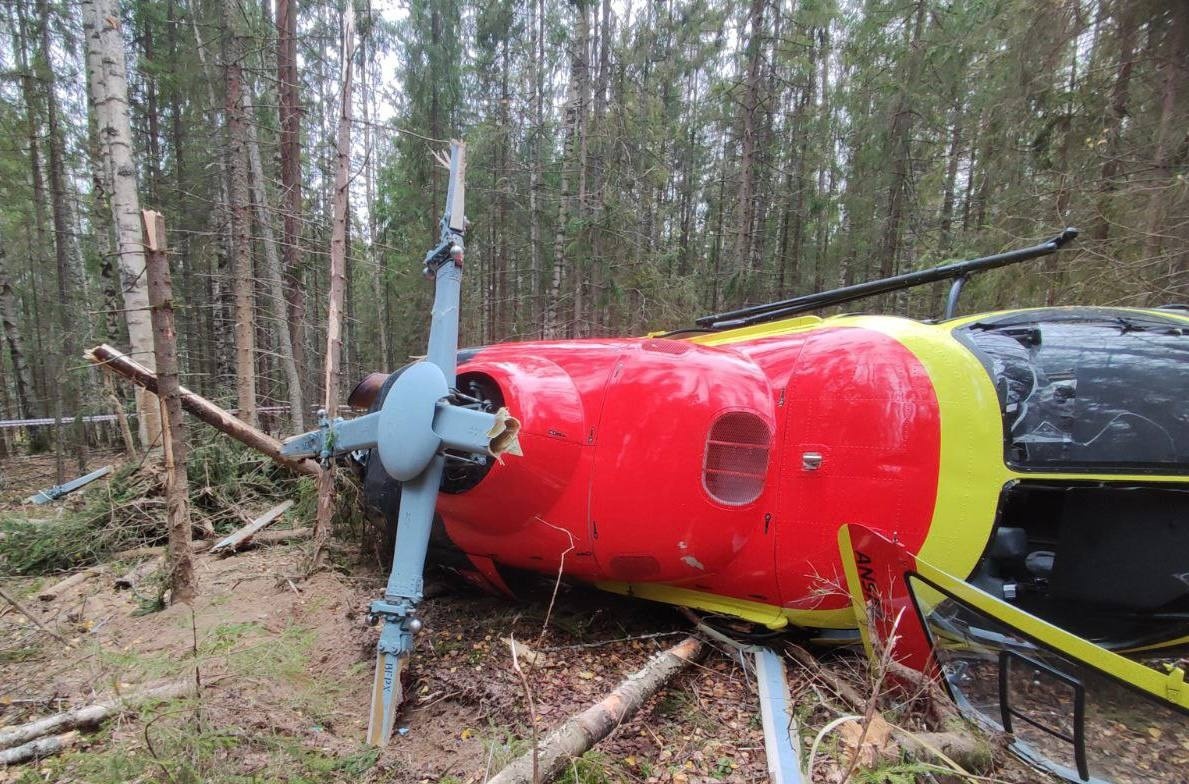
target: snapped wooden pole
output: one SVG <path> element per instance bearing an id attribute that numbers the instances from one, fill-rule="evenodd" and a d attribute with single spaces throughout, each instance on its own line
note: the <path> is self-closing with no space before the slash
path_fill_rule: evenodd
<path id="1" fill-rule="evenodd" d="M 189 413 L 205 423 L 269 457 L 278 463 L 299 473 L 316 477 L 320 475 L 322 469 L 315 461 L 308 459 L 290 459 L 281 455 L 281 442 L 264 432 L 252 426 L 206 399 L 180 385 L 178 391 L 182 408 Z M 106 343 L 90 349 L 86 354 L 87 359 L 151 392 L 156 393 L 158 388 L 158 379 L 155 373 Z"/>
<path id="2" fill-rule="evenodd" d="M 142 214 L 146 267 L 158 385 L 157 393 L 161 408 L 164 453 L 168 540 L 167 557 L 171 603 L 192 603 L 197 591 L 190 547 L 191 536 L 186 469 L 186 447 L 179 388 L 176 336 L 164 217 L 158 212 L 144 210 Z"/>

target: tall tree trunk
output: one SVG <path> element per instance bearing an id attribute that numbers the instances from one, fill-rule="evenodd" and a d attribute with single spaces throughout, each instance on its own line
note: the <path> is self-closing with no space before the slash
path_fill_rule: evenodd
<path id="1" fill-rule="evenodd" d="M 294 361 L 302 378 L 307 376 L 305 321 L 306 317 L 301 268 L 301 222 L 303 217 L 300 131 L 301 115 L 297 66 L 297 0 L 276 0 L 277 62 L 280 123 L 280 169 L 282 188 L 280 207 L 283 216 L 282 233 L 282 250 Z"/>
<path id="2" fill-rule="evenodd" d="M 922 58 L 921 39 L 925 16 L 925 2 L 917 0 L 914 13 L 909 44 L 908 65 L 894 106 L 890 132 L 890 176 L 888 188 L 888 209 L 877 251 L 880 278 L 895 274 L 901 241 L 901 233 L 908 209 L 911 146 L 914 112 L 910 88 L 916 86 Z"/>
<path id="3" fill-rule="evenodd" d="M 171 603 L 191 603 L 197 593 L 190 546 L 191 537 L 186 468 L 187 449 L 182 414 L 176 345 L 176 331 L 164 220 L 158 212 L 145 211 L 142 216 L 145 240 L 147 270 L 154 336 L 158 391 L 162 408 L 162 420 L 165 427 L 164 452 L 168 531 L 167 553 Z"/>
<path id="4" fill-rule="evenodd" d="M 244 48 L 236 19 L 238 11 L 236 0 L 224 0 L 223 11 L 225 47 L 226 116 L 227 120 L 229 192 L 232 243 L 231 247 L 235 294 L 235 337 L 237 405 L 239 418 L 253 426 L 258 424 L 256 408 L 255 329 L 255 290 L 251 251 L 250 215 L 247 167 L 247 141 L 243 73 Z"/>
<path id="5" fill-rule="evenodd" d="M 375 63 L 374 34 L 375 21 L 369 19 L 367 36 L 361 36 L 361 65 L 360 84 L 362 91 L 363 130 L 365 157 L 364 171 L 365 201 L 368 219 L 367 236 L 367 252 L 370 265 L 376 275 L 379 288 L 376 298 L 377 316 L 377 332 L 380 368 L 387 370 L 392 369 L 393 363 L 389 348 L 389 310 L 387 256 L 379 247 L 376 207 L 376 172 L 378 164 L 378 156 L 372 124 L 376 114 L 373 104 L 375 93 L 373 79 L 377 78 Z"/>
<path id="6" fill-rule="evenodd" d="M 13 48 L 21 78 L 22 97 L 25 106 L 27 143 L 32 191 L 33 225 L 29 243 L 30 249 L 29 260 L 33 273 L 30 278 L 36 288 L 38 279 L 36 271 L 48 267 L 47 208 L 44 168 L 42 157 L 43 136 L 41 100 L 36 85 L 36 76 L 29 52 L 32 44 L 29 40 L 31 33 L 23 4 L 14 5 L 16 13 Z M 47 389 L 47 384 L 36 385 L 36 381 L 44 381 L 46 354 L 41 348 L 40 331 L 37 327 L 41 322 L 37 312 L 39 298 L 33 298 L 34 315 L 29 330 L 36 344 L 34 355 L 28 404 L 33 406 L 33 410 L 25 410 L 25 416 L 43 415 L 50 412 L 43 395 L 36 394 L 38 389 Z M 37 452 L 45 448 L 44 429 L 34 429 L 31 434 L 34 440 L 33 447 Z"/>
<path id="7" fill-rule="evenodd" d="M 1106 241 L 1110 234 L 1112 206 L 1112 194 L 1117 190 L 1120 165 L 1120 143 L 1123 121 L 1128 115 L 1129 89 L 1134 63 L 1138 11 L 1135 4 L 1129 0 L 1117 0 L 1112 4 L 1117 26 L 1118 60 L 1111 92 L 1111 100 L 1104 119 L 1104 135 L 1106 142 L 1104 146 L 1097 210 L 1090 233 L 1091 237 L 1100 241 Z"/>
<path id="8" fill-rule="evenodd" d="M 74 449 L 81 473 L 85 473 L 86 461 L 85 452 L 86 440 L 82 414 L 82 401 L 70 368 L 77 363 L 79 332 L 86 333 L 89 321 L 78 319 L 74 291 L 85 288 L 85 279 L 79 270 L 72 269 L 74 242 L 70 225 L 69 200 L 66 183 L 64 139 L 60 122 L 55 75 L 51 64 L 50 13 L 48 0 L 37 0 L 41 45 L 37 63 L 38 77 L 43 90 L 49 158 L 51 209 L 57 276 L 57 297 L 59 337 L 62 356 L 55 364 L 58 372 L 54 384 L 55 406 L 61 412 L 63 400 L 71 400 L 74 407 Z M 60 465 L 66 450 L 64 423 L 58 422 L 55 427 Z M 66 479 L 63 468 L 60 482 Z"/>
<path id="9" fill-rule="evenodd" d="M 125 312 L 132 355 L 153 369 L 155 365 L 140 222 L 140 209 L 128 108 L 128 93 L 123 41 L 119 25 L 120 14 L 115 0 L 83 0 L 84 28 L 87 40 L 87 61 L 88 79 L 93 96 L 104 154 L 112 184 L 111 199 Z M 161 438 L 161 425 L 158 405 L 154 395 L 138 389 L 137 396 L 138 421 L 141 440 L 147 449 Z"/>
<path id="10" fill-rule="evenodd" d="M 951 129 L 943 191 L 943 200 L 940 216 L 939 250 L 944 254 L 950 250 L 956 192 L 957 173 L 962 150 L 961 141 L 962 114 L 960 99 L 956 99 L 951 109 Z"/>
<path id="11" fill-rule="evenodd" d="M 542 284 L 542 204 L 542 167 L 544 127 L 543 104 L 544 100 L 545 4 L 544 0 L 534 0 L 533 47 L 535 62 L 539 65 L 533 69 L 533 121 L 531 141 L 530 184 L 529 203 L 530 217 L 530 288 L 532 305 L 530 309 L 534 325 L 534 331 L 538 337 L 545 337 L 546 331 L 545 316 L 547 309 L 541 298 L 544 288 Z"/>
<path id="12" fill-rule="evenodd" d="M 269 202 L 253 113 L 248 113 L 246 127 L 246 139 L 253 195 L 252 201 L 255 206 L 266 263 L 266 268 L 270 294 L 269 298 L 273 313 L 274 323 L 272 327 L 276 340 L 276 351 L 286 378 L 287 397 L 290 408 L 290 421 L 294 432 L 304 432 L 304 412 L 300 378 L 295 361 L 283 281 L 280 256 L 278 252 L 273 225 L 272 211 Z"/>
<path id="13" fill-rule="evenodd" d="M 20 325 L 20 307 L 15 294 L 7 264 L 6 242 L 0 236 L 0 330 L 7 345 L 12 366 L 16 390 L 17 418 L 31 417 L 34 411 L 33 402 L 34 389 L 32 373 L 29 366 Z"/>
<path id="14" fill-rule="evenodd" d="M 748 15 L 749 34 L 746 42 L 747 66 L 743 98 L 741 102 L 740 135 L 739 182 L 737 191 L 735 261 L 747 278 L 752 270 L 754 243 L 753 223 L 755 215 L 756 150 L 760 104 L 761 72 L 763 48 L 765 0 L 751 0 Z"/>
<path id="15" fill-rule="evenodd" d="M 328 417 L 334 418 L 337 407 L 341 382 L 340 365 L 342 349 L 342 312 L 344 301 L 352 121 L 352 60 L 355 53 L 353 12 L 349 6 L 343 13 L 341 100 L 336 145 L 336 163 L 334 183 L 329 285 L 326 356 L 325 361 L 323 406 Z M 331 529 L 335 488 L 333 469 L 324 469 L 317 481 L 318 497 L 314 535 L 315 563 L 319 562 Z"/>
<path id="16" fill-rule="evenodd" d="M 1189 71 L 1187 46 L 1189 42 L 1189 3 L 1173 2 L 1171 12 L 1171 29 L 1167 32 L 1166 49 L 1162 58 L 1161 69 L 1163 78 L 1161 112 L 1152 160 L 1151 194 L 1148 207 L 1144 241 L 1144 258 L 1151 259 L 1160 255 L 1164 243 L 1165 215 L 1173 178 L 1170 154 L 1175 134 L 1183 135 L 1184 124 L 1179 121 L 1186 112 L 1177 97 L 1184 89 L 1184 82 Z M 1177 279 L 1185 268 L 1186 251 L 1182 249 L 1170 253 L 1168 286 L 1175 292 Z"/>
<path id="17" fill-rule="evenodd" d="M 546 306 L 545 337 L 553 339 L 563 337 L 563 326 L 559 319 L 563 281 L 568 277 L 576 277 L 568 260 L 568 232 L 572 209 L 570 175 L 574 171 L 576 147 L 581 143 L 584 86 L 587 76 L 588 19 L 584 0 L 574 0 L 576 31 L 570 39 L 570 69 L 563 123 L 564 142 L 561 158 L 558 221 L 554 237 L 554 262 Z"/>

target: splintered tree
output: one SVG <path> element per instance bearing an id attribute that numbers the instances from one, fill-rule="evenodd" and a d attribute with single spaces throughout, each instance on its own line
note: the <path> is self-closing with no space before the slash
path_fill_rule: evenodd
<path id="1" fill-rule="evenodd" d="M 341 99 L 337 134 L 330 257 L 327 338 L 325 360 L 323 405 L 325 416 L 333 420 L 336 414 L 341 383 L 342 325 L 345 285 L 346 247 L 348 212 L 352 111 L 352 62 L 355 51 L 354 15 L 349 7 L 342 15 Z M 328 467 L 317 477 L 317 507 L 314 534 L 315 564 L 319 563 L 324 554 L 324 547 L 331 530 L 335 489 L 334 468 Z"/>
<path id="2" fill-rule="evenodd" d="M 177 337 L 164 217 L 158 213 L 146 210 L 142 215 L 147 261 L 147 274 L 154 332 L 154 349 L 157 366 L 157 390 L 162 409 L 168 538 L 167 553 L 171 603 L 192 603 L 197 591 L 190 546 L 191 535 L 186 468 L 186 444 L 178 374 Z"/>

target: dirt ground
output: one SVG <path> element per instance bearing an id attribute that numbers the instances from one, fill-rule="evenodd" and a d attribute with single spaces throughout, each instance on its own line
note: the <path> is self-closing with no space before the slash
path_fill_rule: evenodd
<path id="1" fill-rule="evenodd" d="M 406 687 L 407 700 L 391 743 L 379 751 L 364 744 L 377 630 L 369 625 L 365 606 L 382 593 L 384 574 L 361 561 L 356 544 L 338 543 L 329 568 L 306 577 L 306 545 L 275 546 L 226 557 L 197 556 L 199 596 L 193 606 L 159 607 L 152 577 L 131 590 L 115 588 L 115 577 L 137 569 L 136 562 L 112 562 L 105 572 L 44 603 L 37 594 L 63 575 L 0 579 L 40 625 L 0 602 L 0 728 L 161 683 L 182 680 L 200 684 L 195 697 L 148 704 L 84 733 L 68 753 L 0 770 L 0 782 L 346 782 L 481 782 L 531 746 L 532 723 L 524 688 L 512 669 L 509 641 L 513 638 L 539 654 L 527 675 L 541 735 L 608 693 L 620 680 L 691 631 L 690 621 L 672 608 L 562 584 L 551 608 L 552 582 L 544 579 L 518 601 L 485 595 L 449 571 L 430 569 L 422 615 L 425 622 Z M 560 780 L 574 784 L 616 782 L 695 784 L 768 781 L 754 675 L 728 646 L 712 642 L 708 654 L 568 770 Z M 790 664 L 790 683 L 805 752 L 820 728 L 849 710 L 814 673 Z M 1 464 L 0 513 L 53 519 L 60 510 L 19 506 L 20 499 L 52 482 L 53 463 L 42 458 Z M 894 750 L 857 768 L 851 782 L 959 781 L 918 763 L 901 761 Z M 821 741 L 813 781 L 838 783 L 854 750 L 843 730 Z M 825 666 L 864 693 L 864 659 L 846 652 L 828 657 Z M 986 782 L 1028 782 L 1048 779 L 1019 763 L 1004 758 Z M 94 468 L 112 457 L 96 455 Z"/>

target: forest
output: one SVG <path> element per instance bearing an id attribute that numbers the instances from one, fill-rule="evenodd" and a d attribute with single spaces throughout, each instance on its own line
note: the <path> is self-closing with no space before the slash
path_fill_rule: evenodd
<path id="1" fill-rule="evenodd" d="M 720 593 L 745 603 L 649 603 L 628 575 L 621 598 L 593 591 L 565 558 L 579 548 L 573 533 L 544 519 L 547 563 L 523 528 L 493 528 L 542 578 L 516 572 L 509 588 L 483 538 L 461 560 L 427 561 L 438 491 L 474 487 L 503 452 L 519 455 L 517 415 L 477 383 L 455 385 L 452 308 L 438 305 L 429 360 L 443 391 L 429 406 L 331 424 L 357 380 L 425 356 L 435 284 L 447 303 L 461 266 L 460 345 L 631 335 L 689 327 L 705 315 L 1033 245 L 1076 226 L 1081 234 L 1068 250 L 970 279 L 959 312 L 1051 305 L 1189 306 L 1189 2 L 1181 0 L 63 0 L 0 0 L 0 578 L 0 782 L 392 781 L 695 784 L 766 780 L 782 743 L 814 782 L 1035 781 L 1036 773 L 1008 754 L 1002 737 L 968 725 L 935 683 L 893 659 L 894 642 L 869 661 L 846 649 L 815 657 L 799 644 L 856 642 L 827 627 L 775 637 L 755 605 L 790 617 L 829 598 L 862 630 L 866 591 L 777 551 L 771 512 L 747 518 L 741 535 L 714 524 L 742 571 L 807 580 L 794 602 L 730 585 Z M 1127 773 L 1116 782 L 1170 780 L 1188 765 L 1185 716 L 1163 717 L 1132 693 L 1091 718 L 1092 752 Z M 711 429 L 694 488 L 726 510 L 755 502 L 713 494 L 707 476 L 766 477 L 770 430 L 719 436 Z M 378 448 L 384 508 L 374 510 L 358 436 L 425 420 L 458 437 L 421 438 L 426 464 L 398 475 Z M 849 494 L 900 515 L 899 498 L 934 503 L 909 458 L 887 458 L 874 478 L 839 472 Z M 947 281 L 846 304 L 846 309 L 940 319 Z M 539 484 L 571 487 L 577 528 L 602 542 L 572 556 L 602 559 L 617 527 L 593 512 L 594 485 L 543 472 Z M 929 476 L 965 488 L 935 519 L 964 527 L 979 514 L 969 490 L 987 479 L 968 463 Z M 466 151 L 466 257 L 453 254 L 459 215 L 441 216 Z M 1157 422 L 1126 409 L 1095 434 L 1138 444 Z M 907 456 L 909 420 L 938 423 L 906 400 L 855 396 L 906 413 L 887 434 Z M 614 466 L 602 497 L 623 501 L 628 473 L 648 498 L 663 474 Z M 1183 424 L 1176 353 L 1154 403 Z M 590 454 L 596 433 L 580 420 L 571 432 L 527 433 Z M 1151 660 L 1170 696 L 1184 656 Z M 806 450 L 788 472 L 816 472 L 824 454 Z M 642 412 L 624 396 L 628 435 L 640 438 Z M 991 440 L 998 464 L 1000 407 L 990 395 Z M 568 726 L 602 731 L 569 748 Z M 861 444 L 845 449 L 876 455 L 882 447 L 864 432 Z M 1056 727 L 1066 705 L 1040 694 Z M 750 458 L 721 466 L 722 444 Z M 1179 500 L 1181 474 L 1159 477 Z M 735 377 L 694 370 L 726 389 Z M 780 540 L 800 553 L 804 530 Z M 802 406 L 825 429 L 841 423 Z M 736 557 L 754 539 L 759 560 Z M 692 550 L 680 562 L 706 572 Z M 1180 322 L 1159 339 L 1183 340 Z M 1144 331 L 1119 317 L 1120 334 Z"/>
<path id="2" fill-rule="evenodd" d="M 100 415 L 129 402 L 80 359 L 83 348 L 105 341 L 153 362 L 137 280 L 140 224 L 120 211 L 130 198 L 166 217 L 183 384 L 256 422 L 259 411 L 293 411 L 269 423 L 293 433 L 311 421 L 321 395 L 337 142 L 345 129 L 349 152 L 345 226 L 344 385 L 373 370 L 390 370 L 423 351 L 431 286 L 421 276 L 421 258 L 436 241 L 445 176 L 431 154 L 456 137 L 468 144 L 468 250 L 462 343 L 624 334 L 684 326 L 704 313 L 934 265 L 1047 237 L 1068 224 L 1083 229 L 1075 253 L 973 281 L 965 309 L 1077 303 L 1156 305 L 1185 300 L 1188 239 L 1189 7 L 1160 0 L 751 0 L 738 4 L 703 1 L 409 0 L 400 3 L 213 0 L 10 2 L 4 4 L 0 97 L 0 311 L 5 349 L 0 360 L 0 420 Z M 861 305 L 923 318 L 938 315 L 944 291 L 938 286 Z M 347 103 L 342 100 L 345 64 L 352 65 Z"/>

